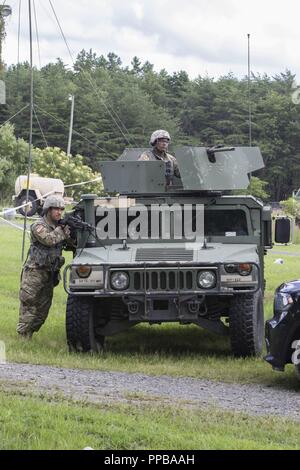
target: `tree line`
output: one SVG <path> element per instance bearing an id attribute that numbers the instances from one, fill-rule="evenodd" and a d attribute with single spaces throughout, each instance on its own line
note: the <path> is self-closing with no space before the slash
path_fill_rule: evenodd
<path id="1" fill-rule="evenodd" d="M 33 136 L 34 146 L 39 148 L 52 147 L 67 148 L 70 107 L 69 94 L 75 95 L 74 133 L 72 147 L 73 155 L 79 154 L 85 156 L 85 162 L 96 172 L 101 160 L 116 159 L 126 147 L 147 147 L 150 135 L 155 129 L 166 128 L 171 134 L 175 145 L 209 146 L 221 144 L 232 145 L 249 145 L 249 106 L 247 77 L 239 79 L 230 73 L 217 79 L 207 76 L 200 76 L 192 80 L 184 70 L 171 74 L 164 70 L 156 72 L 153 65 L 148 62 L 143 63 L 135 56 L 130 67 L 123 66 L 119 57 L 112 52 L 106 57 L 97 55 L 92 51 L 82 50 L 72 69 L 59 60 L 34 71 L 35 108 Z M 278 201 L 288 198 L 300 185 L 300 105 L 293 103 L 292 96 L 295 76 L 288 70 L 273 77 L 266 75 L 251 75 L 252 130 L 252 144 L 261 148 L 266 168 L 255 175 L 268 183 L 266 189 L 271 200 Z M 7 89 L 7 104 L 0 107 L 0 125 L 29 103 L 29 63 L 9 66 L 3 73 Z M 13 119 L 16 138 L 28 141 L 29 123 L 29 112 L 28 108 Z M 25 162 L 20 162 L 20 170 L 24 168 Z"/>

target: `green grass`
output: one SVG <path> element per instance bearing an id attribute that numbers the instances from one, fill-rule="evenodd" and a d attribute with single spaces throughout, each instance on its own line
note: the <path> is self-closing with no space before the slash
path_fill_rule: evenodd
<path id="1" fill-rule="evenodd" d="M 295 245 L 299 245 L 300 243 L 300 231 L 299 226 L 297 226 L 295 227 L 294 238 L 293 242 Z"/>
<path id="2" fill-rule="evenodd" d="M 300 384 L 295 377 L 293 366 L 288 366 L 286 374 L 277 374 L 261 359 L 233 359 L 230 353 L 229 339 L 220 337 L 194 326 L 165 325 L 161 326 L 139 326 L 126 333 L 107 339 L 107 351 L 99 356 L 71 354 L 67 350 L 64 324 L 66 297 L 62 285 L 55 292 L 55 299 L 48 320 L 42 329 L 29 344 L 19 340 L 15 331 L 18 318 L 19 301 L 18 296 L 20 273 L 22 264 L 20 263 L 22 232 L 0 225 L 0 260 L 1 264 L 0 279 L 0 340 L 5 341 L 8 360 L 23 363 L 46 364 L 65 367 L 136 372 L 157 375 L 188 376 L 230 382 L 257 383 L 300 390 Z M 299 268 L 300 258 L 269 254 L 266 258 L 267 291 L 266 296 L 266 315 L 271 316 L 274 290 L 282 281 L 300 277 Z M 276 251 L 300 252 L 297 246 L 276 247 Z M 280 257 L 284 259 L 285 265 L 274 265 L 274 260 Z"/>
<path id="3" fill-rule="evenodd" d="M 300 428 L 298 423 L 279 418 L 269 417 L 252 417 L 239 413 L 224 412 L 213 408 L 202 410 L 184 410 L 180 405 L 170 407 L 157 403 L 138 406 L 126 405 L 89 405 L 85 403 L 72 403 L 66 400 L 42 397 L 22 397 L 17 394 L 6 395 L 0 391 L 0 450 L 80 450 L 90 446 L 96 450 L 159 450 L 194 449 L 209 450 L 220 449 L 247 450 L 258 449 L 299 449 L 300 435 Z"/>

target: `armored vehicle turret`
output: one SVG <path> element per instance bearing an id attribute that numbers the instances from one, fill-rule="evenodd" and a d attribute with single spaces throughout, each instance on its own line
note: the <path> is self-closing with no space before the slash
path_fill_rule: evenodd
<path id="1" fill-rule="evenodd" d="M 234 355 L 243 357 L 260 355 L 263 343 L 264 321 L 263 304 L 264 284 L 264 256 L 267 249 L 272 247 L 271 224 L 271 209 L 252 196 L 242 194 L 249 184 L 249 174 L 265 166 L 259 149 L 246 147 L 224 148 L 183 147 L 174 149 L 181 177 L 169 179 L 167 165 L 162 161 L 139 161 L 139 157 L 145 149 L 127 149 L 117 161 L 101 163 L 100 168 L 108 198 L 85 195 L 75 210 L 75 215 L 83 220 L 90 227 L 77 230 L 78 248 L 75 257 L 64 273 L 64 285 L 69 296 L 67 306 L 67 338 L 70 349 L 83 351 L 100 350 L 105 337 L 119 333 L 140 323 L 159 324 L 166 322 L 177 322 L 183 325 L 194 324 L 222 335 L 229 335 Z"/>

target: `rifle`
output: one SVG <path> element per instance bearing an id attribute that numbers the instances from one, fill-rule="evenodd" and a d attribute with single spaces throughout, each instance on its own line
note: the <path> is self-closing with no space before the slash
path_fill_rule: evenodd
<path id="1" fill-rule="evenodd" d="M 74 212 L 65 215 L 65 217 L 59 221 L 59 225 L 62 226 L 67 226 L 70 228 L 71 232 L 71 238 L 77 239 L 76 238 L 76 231 L 79 230 L 83 231 L 87 231 L 89 232 L 89 236 L 86 242 L 86 244 L 91 235 L 97 240 L 99 241 L 101 245 L 106 251 L 106 247 L 97 236 L 96 233 L 96 228 L 89 224 L 85 222 L 80 218 L 79 214 L 75 215 L 74 216 Z M 82 250 L 85 248 L 83 246 Z"/>
<path id="2" fill-rule="evenodd" d="M 93 232 L 96 230 L 93 226 L 85 222 L 81 219 L 79 215 L 74 215 L 73 211 L 72 213 L 66 214 L 64 218 L 59 221 L 59 225 L 64 226 L 69 226 L 70 230 L 74 232 L 75 230 L 79 230 Z"/>

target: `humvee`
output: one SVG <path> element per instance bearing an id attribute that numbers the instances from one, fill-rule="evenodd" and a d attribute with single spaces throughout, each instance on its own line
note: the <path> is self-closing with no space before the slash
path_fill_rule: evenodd
<path id="1" fill-rule="evenodd" d="M 262 352 L 264 332 L 263 296 L 265 287 L 264 274 L 264 258 L 267 249 L 272 247 L 272 232 L 271 209 L 253 196 L 242 194 L 249 184 L 249 174 L 265 166 L 259 149 L 246 147 L 224 148 L 183 147 L 174 149 L 182 178 L 174 178 L 171 184 L 167 183 L 165 163 L 158 161 L 137 161 L 145 149 L 127 149 L 117 161 L 100 163 L 105 190 L 110 196 L 105 198 L 86 194 L 75 208 L 75 216 L 85 222 L 85 228 L 77 231 L 78 247 L 72 263 L 64 270 L 64 286 L 68 296 L 66 319 L 67 342 L 71 351 L 101 351 L 105 337 L 117 334 L 141 323 L 157 324 L 176 322 L 182 325 L 193 324 L 221 335 L 229 335 L 233 354 L 238 357 L 257 356 Z"/>

